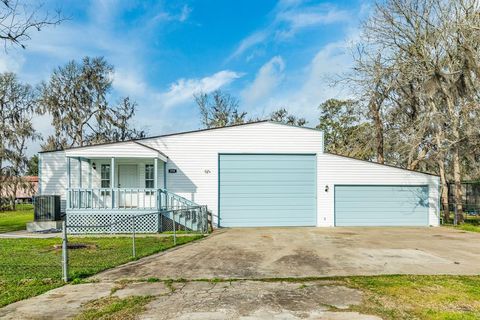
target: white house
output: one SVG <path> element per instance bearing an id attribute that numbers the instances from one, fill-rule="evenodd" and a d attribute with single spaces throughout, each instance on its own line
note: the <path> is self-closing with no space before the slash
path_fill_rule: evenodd
<path id="1" fill-rule="evenodd" d="M 220 227 L 273 226 L 437 226 L 439 222 L 439 180 L 437 176 L 331 154 L 324 152 L 322 132 L 314 129 L 286 125 L 269 121 L 258 122 L 219 128 L 177 133 L 124 142 L 110 143 L 51 152 L 40 153 L 40 174 L 39 195 L 61 195 L 63 208 L 70 222 L 95 218 L 94 221 L 107 220 L 114 216 L 162 211 L 168 197 L 192 205 L 206 205 L 213 215 L 214 224 Z M 144 221 L 144 231 L 155 231 L 154 221 Z"/>

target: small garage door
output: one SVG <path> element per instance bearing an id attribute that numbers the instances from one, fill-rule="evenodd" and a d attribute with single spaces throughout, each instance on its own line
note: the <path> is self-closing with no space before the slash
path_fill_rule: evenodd
<path id="1" fill-rule="evenodd" d="M 371 186 L 343 186 L 335 186 L 335 226 L 428 226 L 428 186 L 379 186 L 375 185 Z"/>
<path id="2" fill-rule="evenodd" d="M 261 154 L 224 154 L 219 157 L 219 224 L 223 227 L 283 226 L 316 226 L 316 155 L 283 155 Z"/>

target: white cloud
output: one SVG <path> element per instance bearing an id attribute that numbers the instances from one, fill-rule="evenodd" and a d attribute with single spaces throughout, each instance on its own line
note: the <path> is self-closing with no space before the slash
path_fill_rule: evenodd
<path id="1" fill-rule="evenodd" d="M 303 68 L 291 72 L 287 75 L 279 74 L 282 80 L 281 84 L 268 85 L 276 78 L 272 74 L 278 73 L 279 68 L 273 68 L 275 57 L 260 69 L 253 83 L 247 86 L 242 95 L 242 103 L 249 114 L 253 116 L 264 117 L 279 107 L 286 107 L 289 112 L 297 116 L 306 118 L 310 126 L 315 126 L 318 121 L 319 112 L 318 107 L 321 103 L 330 98 L 342 99 L 351 97 L 349 92 L 345 88 L 332 86 L 332 80 L 336 75 L 349 71 L 353 63 L 349 51 L 350 41 L 356 36 L 356 30 L 352 30 L 350 34 L 343 40 L 329 43 L 319 50 Z M 249 92 L 258 92 L 259 99 L 253 100 L 248 96 Z M 262 78 L 267 80 L 261 82 Z"/>
<path id="2" fill-rule="evenodd" d="M 283 59 L 279 56 L 275 56 L 261 67 L 252 83 L 245 88 L 242 93 L 243 99 L 247 105 L 249 105 L 257 103 L 268 97 L 271 94 L 272 90 L 276 88 L 283 79 L 283 72 L 285 67 L 285 63 Z"/>
<path id="3" fill-rule="evenodd" d="M 332 82 L 334 78 L 341 73 L 348 71 L 352 65 L 352 59 L 348 52 L 348 44 L 343 41 L 328 44 L 320 50 L 319 50 L 309 64 L 305 69 L 305 77 L 300 88 L 287 99 L 291 102 L 295 104 L 298 111 L 305 110 L 306 116 L 310 118 L 318 113 L 318 107 L 320 103 L 330 98 L 342 98 L 347 97 L 347 93 L 340 87 L 333 87 Z"/>
<path id="4" fill-rule="evenodd" d="M 229 84 L 236 79 L 240 78 L 243 74 L 229 70 L 222 70 L 210 76 L 198 79 L 199 78 L 189 79 L 180 79 L 171 85 L 168 91 L 163 93 L 159 96 L 160 104 L 168 108 L 191 101 L 194 94 L 200 92 L 209 93 Z"/>
<path id="5" fill-rule="evenodd" d="M 269 31 L 265 30 L 260 30 L 250 35 L 241 41 L 236 50 L 231 54 L 227 60 L 228 61 L 237 57 L 241 55 L 247 50 L 261 43 L 266 40 L 266 39 L 269 35 Z"/>
<path id="6" fill-rule="evenodd" d="M 301 1 L 282 1 L 274 8 L 273 13 L 274 18 L 266 27 L 254 32 L 242 40 L 234 51 L 229 57 L 227 61 L 240 56 L 248 50 L 269 41 L 284 41 L 294 36 L 301 31 L 306 28 L 346 21 L 350 18 L 348 11 L 339 10 L 334 7 L 322 4 L 320 5 L 311 5 L 303 6 Z"/>
<path id="7" fill-rule="evenodd" d="M 19 52 L 17 51 L 11 50 L 8 52 L 2 51 L 0 54 L 0 72 L 12 72 L 16 73 L 20 71 L 25 61 L 25 59 L 23 55 Z"/>
<path id="8" fill-rule="evenodd" d="M 286 27 L 277 31 L 275 36 L 281 39 L 286 39 L 293 36 L 305 28 L 321 25 L 330 24 L 347 20 L 350 17 L 346 11 L 342 11 L 332 8 L 327 9 L 322 5 L 319 6 L 299 9 L 286 10 L 277 15 L 277 22 L 286 24 Z"/>
<path id="9" fill-rule="evenodd" d="M 147 90 L 147 86 L 143 79 L 132 70 L 117 69 L 114 76 L 113 83 L 113 87 L 117 90 L 125 95 L 130 95 L 137 96 L 145 94 L 146 90 Z"/>
<path id="10" fill-rule="evenodd" d="M 186 4 L 182 7 L 182 8 L 179 13 L 174 13 L 167 11 L 162 10 L 153 17 L 152 22 L 167 22 L 174 21 L 183 22 L 187 21 L 190 16 L 190 15 L 193 10 L 191 7 Z"/>
<path id="11" fill-rule="evenodd" d="M 178 17 L 178 19 L 181 23 L 182 22 L 186 21 L 189 17 L 192 11 L 192 8 L 185 4 L 182 8 L 182 10 Z"/>

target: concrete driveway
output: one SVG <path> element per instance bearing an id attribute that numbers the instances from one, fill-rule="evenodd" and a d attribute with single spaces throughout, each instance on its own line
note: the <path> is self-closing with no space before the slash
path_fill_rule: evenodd
<path id="1" fill-rule="evenodd" d="M 317 319 L 340 320 L 380 320 L 378 316 L 356 313 L 352 307 L 362 304 L 363 292 L 346 287 L 337 281 L 329 279 L 300 279 L 294 282 L 280 279 L 261 281 L 265 278 L 318 277 L 350 275 L 401 274 L 480 274 L 480 234 L 463 232 L 444 228 L 253 228 L 249 229 L 228 229 L 217 231 L 208 238 L 107 271 L 96 276 L 99 282 L 64 286 L 27 300 L 17 302 L 0 309 L 0 319 L 70 319 L 85 310 L 85 302 L 108 297 L 150 296 L 154 298 L 137 317 L 141 319 Z M 151 277 L 166 279 L 188 279 L 196 281 L 180 280 L 173 282 L 149 282 L 144 280 Z M 218 282 L 204 279 L 221 278 L 241 278 L 245 280 Z"/>
<path id="2" fill-rule="evenodd" d="M 162 279 L 171 278 L 197 279 L 214 278 L 236 278 L 249 279 L 272 278 L 394 274 L 480 274 L 480 234 L 445 228 L 243 228 L 241 229 L 224 229 L 217 231 L 205 240 L 181 247 L 169 252 L 152 256 L 97 275 L 96 278 L 105 281 L 113 281 L 124 278 L 145 278 L 154 277 Z"/>

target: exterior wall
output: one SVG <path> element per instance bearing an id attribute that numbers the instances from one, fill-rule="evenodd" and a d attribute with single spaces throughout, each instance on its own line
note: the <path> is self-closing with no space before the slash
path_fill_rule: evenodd
<path id="1" fill-rule="evenodd" d="M 57 152 L 40 153 L 39 158 L 40 165 L 39 172 L 39 190 L 42 195 L 61 195 L 61 211 L 65 213 L 65 200 L 67 184 L 67 162 L 64 151 L 59 151 Z"/>
<path id="2" fill-rule="evenodd" d="M 215 224 L 218 204 L 218 168 L 219 154 L 234 153 L 317 154 L 317 226 L 334 226 L 334 184 L 404 184 L 429 185 L 430 199 L 429 220 L 431 225 L 438 225 L 439 219 L 438 193 L 439 181 L 438 177 L 323 153 L 323 137 L 320 131 L 283 125 L 269 122 L 262 122 L 238 126 L 156 137 L 142 140 L 142 144 L 159 150 L 168 156 L 166 167 L 167 190 L 178 194 L 199 204 L 205 204 L 213 213 Z M 41 186 L 42 194 L 60 194 L 64 197 L 66 185 L 66 161 L 64 152 L 42 153 L 42 169 Z M 100 185 L 99 178 L 101 160 L 110 163 L 109 154 L 102 159 L 91 159 L 96 162 L 97 170 L 92 176 L 93 188 Z M 144 159 L 129 159 L 138 165 L 139 181 L 144 181 Z M 159 160 L 159 187 L 163 187 L 163 163 Z M 72 174 L 76 173 L 76 161 L 72 159 Z M 169 173 L 168 169 L 177 169 L 176 173 Z M 104 149 L 108 146 L 100 146 L 90 148 Z M 329 192 L 325 192 L 325 185 L 329 185 Z M 72 186 L 76 186 L 77 181 L 72 179 Z M 86 174 L 89 170 L 83 170 Z"/>
<path id="3" fill-rule="evenodd" d="M 323 154 L 318 157 L 317 169 L 318 179 L 318 205 L 319 213 L 318 222 L 319 226 L 334 226 L 334 186 L 343 184 L 358 185 L 429 185 L 429 224 L 436 227 L 439 223 L 439 178 L 436 176 L 409 171 L 382 165 L 330 154 Z M 329 191 L 325 192 L 325 186 L 328 186 Z"/>
<path id="4" fill-rule="evenodd" d="M 205 204 L 213 213 L 214 220 L 216 224 L 218 201 L 218 162 L 220 153 L 260 153 L 289 154 L 293 153 L 314 154 L 319 154 L 323 152 L 323 137 L 320 131 L 304 128 L 300 128 L 268 122 L 253 124 L 167 136 L 143 140 L 142 143 L 158 149 L 169 157 L 167 164 L 167 189 L 199 204 Z M 176 169 L 177 173 L 168 173 L 168 169 Z"/>

